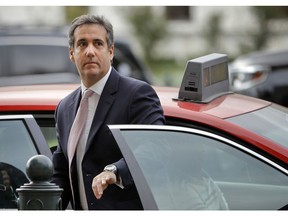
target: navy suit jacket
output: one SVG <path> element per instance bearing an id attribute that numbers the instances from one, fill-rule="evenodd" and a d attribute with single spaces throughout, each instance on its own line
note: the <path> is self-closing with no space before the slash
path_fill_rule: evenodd
<path id="1" fill-rule="evenodd" d="M 158 96 L 152 87 L 148 84 L 142 81 L 120 75 L 113 67 L 111 73 L 104 88 L 97 107 L 87 141 L 86 150 L 83 158 L 82 169 L 86 195 L 89 209 L 143 209 L 135 186 L 120 151 L 111 134 L 107 125 L 112 124 L 164 124 L 164 120 L 163 111 Z M 70 201 L 74 209 L 81 209 L 79 198 L 75 156 L 72 162 L 72 179 L 74 195 L 74 201 L 73 201 L 69 182 L 69 178 L 67 148 L 67 144 L 70 130 L 74 120 L 81 98 L 81 88 L 79 87 L 60 102 L 56 109 L 55 116 L 57 135 L 59 145 L 53 155 L 54 172 L 52 181 L 64 189 L 62 196 L 63 209 L 65 209 Z M 124 189 L 114 185 L 108 186 L 100 200 L 95 199 L 92 189 L 92 179 L 101 172 L 105 166 L 112 163 L 116 165 L 123 181 Z"/>

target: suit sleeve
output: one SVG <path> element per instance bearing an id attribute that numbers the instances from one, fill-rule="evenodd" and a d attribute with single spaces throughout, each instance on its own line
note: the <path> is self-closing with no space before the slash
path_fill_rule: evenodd
<path id="1" fill-rule="evenodd" d="M 54 171 L 52 179 L 52 182 L 59 186 L 61 188 L 63 188 L 63 192 L 61 196 L 62 200 L 62 209 L 66 209 L 72 196 L 71 193 L 71 189 L 69 183 L 69 175 L 68 162 L 65 157 L 61 147 L 59 136 L 59 129 L 57 124 L 58 120 L 57 118 L 58 106 L 55 112 L 56 127 L 55 125 L 57 138 L 58 139 L 58 143 L 57 148 L 53 154 L 52 160 L 54 167 Z"/>
<path id="2" fill-rule="evenodd" d="M 166 122 L 163 114 L 163 110 L 161 106 L 160 101 L 156 93 L 153 88 L 149 85 L 145 83 L 144 85 L 138 85 L 134 91 L 131 98 L 129 106 L 130 106 L 129 113 L 130 124 L 147 124 L 162 125 Z M 129 187 L 134 184 L 133 180 L 126 163 L 123 158 L 116 163 L 115 164 L 121 177 L 125 188 Z"/>
<path id="3" fill-rule="evenodd" d="M 130 124 L 154 124 L 161 125 L 165 123 L 165 119 L 163 114 L 163 110 L 160 103 L 158 96 L 155 91 L 149 84 L 145 83 L 143 85 L 139 85 L 135 88 L 134 92 L 130 101 L 130 105 L 129 114 Z"/>

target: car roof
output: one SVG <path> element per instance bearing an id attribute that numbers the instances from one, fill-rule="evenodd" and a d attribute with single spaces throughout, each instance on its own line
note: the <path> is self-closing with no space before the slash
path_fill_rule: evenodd
<path id="1" fill-rule="evenodd" d="M 80 85 L 78 84 L 59 84 L 54 85 L 53 84 L 49 85 L 36 85 L 14 86 L 0 87 L 0 111 L 20 111 L 18 110 L 27 111 L 54 111 L 56 107 L 60 100 L 70 93 Z"/>
<path id="2" fill-rule="evenodd" d="M 180 110 L 178 117 L 188 119 L 195 120 L 193 113 L 201 113 L 216 117 L 222 119 L 228 118 L 246 113 L 251 112 L 255 110 L 260 109 L 271 104 L 270 102 L 265 101 L 254 98 L 248 97 L 243 95 L 232 93 L 228 93 L 219 97 L 215 99 L 209 103 L 202 103 L 190 101 L 190 102 L 185 101 L 177 100 L 178 94 L 179 89 L 172 87 L 155 87 L 155 89 L 160 98 L 162 106 L 166 108 L 166 115 L 175 116 L 175 112 L 171 111 L 176 108 Z"/>
<path id="3" fill-rule="evenodd" d="M 239 115 L 262 108 L 271 104 L 270 102 L 232 93 L 219 97 L 208 103 L 201 103 L 177 101 L 178 91 L 180 89 L 173 87 L 154 87 L 161 101 L 162 106 L 165 108 L 165 115 L 171 116 L 175 116 L 176 112 L 178 117 L 188 119 L 195 119 L 194 113 L 201 113 L 223 119 Z M 80 86 L 79 84 L 55 84 L 53 85 L 36 85 L 14 86 L 0 87 L 0 111 L 11 110 L 49 110 L 53 111 L 61 99 Z"/>

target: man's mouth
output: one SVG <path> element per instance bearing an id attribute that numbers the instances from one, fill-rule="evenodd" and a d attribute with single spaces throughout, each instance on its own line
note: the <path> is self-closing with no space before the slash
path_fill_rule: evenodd
<path id="1" fill-rule="evenodd" d="M 87 65 L 91 65 L 95 64 L 96 66 L 97 62 L 91 61 L 90 62 L 86 62 L 84 65 L 84 66 Z"/>

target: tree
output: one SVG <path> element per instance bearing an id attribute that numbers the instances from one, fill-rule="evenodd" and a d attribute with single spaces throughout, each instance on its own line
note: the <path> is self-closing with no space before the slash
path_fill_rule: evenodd
<path id="1" fill-rule="evenodd" d="M 155 14 L 151 6 L 135 6 L 130 8 L 129 12 L 125 15 L 132 27 L 134 33 L 139 40 L 144 53 L 145 60 L 148 62 L 154 61 L 156 57 L 154 55 L 155 48 L 158 42 L 164 38 L 167 33 L 167 23 L 165 17 L 160 15 Z"/>
<path id="2" fill-rule="evenodd" d="M 221 26 L 222 19 L 222 15 L 218 13 L 215 13 L 209 16 L 207 23 L 207 27 L 204 31 L 204 33 L 203 35 L 206 39 L 209 46 L 209 51 L 214 50 L 219 50 L 220 48 L 220 44 L 219 42 L 222 35 Z"/>
<path id="3" fill-rule="evenodd" d="M 266 47 L 267 44 L 271 36 L 271 30 L 269 25 L 270 21 L 277 19 L 279 19 L 288 18 L 288 7 L 284 6 L 256 6 L 252 7 L 252 9 L 255 14 L 257 18 L 259 28 L 252 34 L 251 33 L 252 43 L 255 46 L 251 49 L 258 50 L 260 50 Z"/>
<path id="4" fill-rule="evenodd" d="M 65 8 L 66 14 L 65 12 L 66 16 L 66 22 L 69 23 L 73 21 L 76 17 L 81 15 L 83 14 L 87 14 L 89 10 L 89 7 L 87 6 L 66 6 Z"/>

